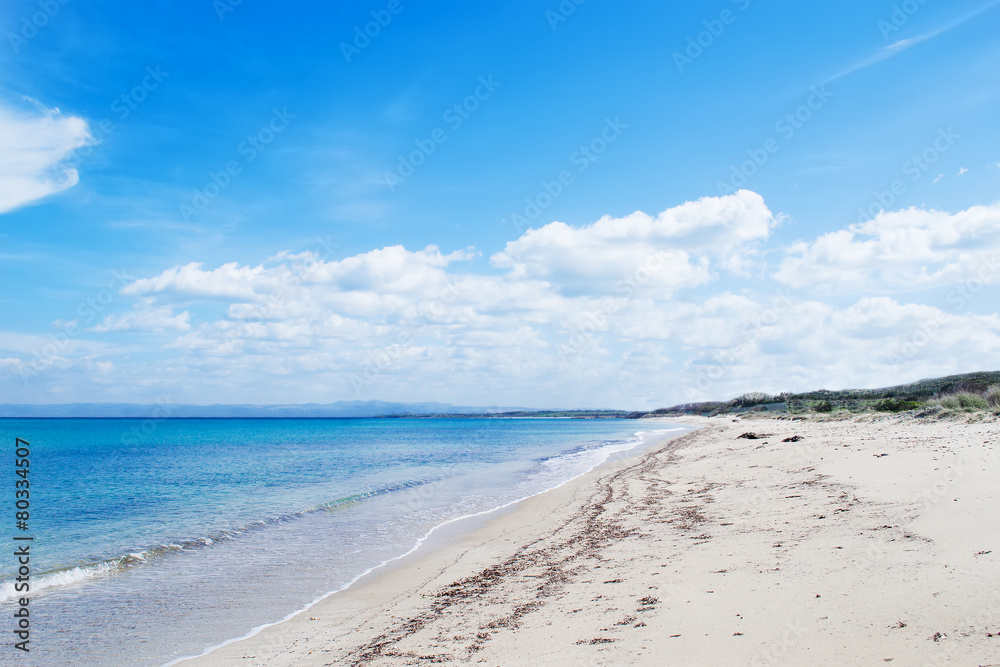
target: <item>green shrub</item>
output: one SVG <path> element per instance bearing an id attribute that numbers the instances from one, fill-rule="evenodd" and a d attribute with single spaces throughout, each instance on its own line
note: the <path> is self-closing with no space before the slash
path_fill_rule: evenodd
<path id="1" fill-rule="evenodd" d="M 751 407 L 767 403 L 780 401 L 780 397 L 772 396 L 762 392 L 748 392 L 730 402 L 736 407 Z"/>
<path id="2" fill-rule="evenodd" d="M 978 394 L 968 393 L 961 393 L 956 395 L 944 396 L 939 398 L 933 402 L 947 409 L 953 410 L 970 411 L 989 411 L 991 408 L 991 404 L 988 398 Z"/>
<path id="3" fill-rule="evenodd" d="M 968 410 L 988 410 L 990 406 L 986 399 L 981 395 L 964 393 L 958 395 L 957 398 L 962 408 Z"/>
<path id="4" fill-rule="evenodd" d="M 825 400 L 816 404 L 813 408 L 814 412 L 824 413 L 828 413 L 833 411 L 833 407 L 829 400 Z"/>
<path id="5" fill-rule="evenodd" d="M 954 396 L 949 396 L 938 399 L 937 403 L 943 407 L 949 409 L 954 410 L 958 410 L 962 407 L 960 403 L 958 398 Z"/>
<path id="6" fill-rule="evenodd" d="M 916 409 L 922 406 L 918 401 L 895 399 L 885 399 L 875 404 L 873 408 L 877 411 L 888 412 L 898 412 Z"/>

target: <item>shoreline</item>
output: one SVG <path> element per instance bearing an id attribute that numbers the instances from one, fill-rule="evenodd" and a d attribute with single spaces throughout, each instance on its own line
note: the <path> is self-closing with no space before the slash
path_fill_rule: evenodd
<path id="1" fill-rule="evenodd" d="M 607 463 L 555 489 L 536 495 L 442 548 L 382 572 L 311 607 L 309 612 L 183 664 L 228 665 L 484 663 L 623 664 L 942 664 L 957 659 L 988 666 L 1000 652 L 1000 521 L 995 510 L 1000 477 L 996 422 L 942 422 L 893 417 L 808 421 L 759 417 L 713 418 L 657 419 L 660 424 L 692 423 L 703 428 L 647 447 L 643 453 Z M 768 432 L 756 440 L 736 437 L 748 431 Z"/>
<path id="2" fill-rule="evenodd" d="M 491 509 L 453 518 L 434 526 L 425 534 L 406 552 L 370 567 L 345 584 L 314 599 L 301 608 L 289 613 L 281 619 L 259 625 L 242 635 L 206 648 L 202 653 L 182 656 L 164 663 L 162 667 L 172 667 L 179 664 L 194 664 L 202 660 L 211 660 L 213 655 L 231 645 L 251 640 L 262 633 L 291 621 L 333 597 L 346 594 L 356 587 L 376 580 L 384 575 L 434 556 L 480 530 L 486 525 L 516 511 L 526 501 L 550 493 L 617 462 L 630 460 L 642 456 L 654 447 L 693 431 L 700 427 L 672 421 L 655 419 L 644 422 L 661 427 L 638 430 L 630 437 L 635 438 L 634 444 L 626 449 L 609 452 L 606 459 L 584 471 L 551 487 Z"/>

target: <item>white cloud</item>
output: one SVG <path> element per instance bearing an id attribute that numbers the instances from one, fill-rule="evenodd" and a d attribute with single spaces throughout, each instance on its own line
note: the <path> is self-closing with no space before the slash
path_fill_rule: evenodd
<path id="1" fill-rule="evenodd" d="M 99 332 L 120 331 L 164 332 L 169 330 L 184 331 L 190 329 L 190 313 L 186 311 L 176 314 L 171 307 L 148 308 L 117 316 L 109 315 L 105 317 L 101 323 L 92 327 L 90 331 Z"/>
<path id="2" fill-rule="evenodd" d="M 785 258 L 775 276 L 778 281 L 797 288 L 810 288 L 825 292 L 865 293 L 924 289 L 977 279 L 993 284 L 1000 281 L 1000 206 L 977 206 L 955 214 L 912 208 L 895 212 L 882 212 L 871 221 L 822 235 L 813 242 L 800 242 L 789 247 Z"/>
<path id="3" fill-rule="evenodd" d="M 986 316 L 952 312 L 921 304 L 902 304 L 888 297 L 863 298 L 843 309 L 814 301 L 796 301 L 773 318 L 749 327 L 749 334 L 736 332 L 735 326 L 727 329 L 732 338 L 728 345 L 706 345 L 695 351 L 684 371 L 675 377 L 689 400 L 706 400 L 735 395 L 751 389 L 773 392 L 825 388 L 872 388 L 982 368 L 982 358 L 995 358 L 1000 352 L 1000 318 L 995 314 Z M 705 327 L 699 318 L 693 318 L 692 335 Z M 768 312 L 764 304 L 760 304 L 761 312 Z"/>
<path id="4" fill-rule="evenodd" d="M 411 252 L 400 246 L 392 246 L 336 261 L 321 261 L 311 252 L 295 254 L 281 253 L 270 259 L 279 262 L 269 267 L 262 265 L 251 267 L 232 262 L 211 270 L 203 270 L 200 262 L 170 268 L 154 278 L 138 280 L 126 286 L 121 293 L 134 296 L 169 293 L 191 297 L 226 298 L 256 302 L 269 293 L 290 291 L 301 285 L 326 285 L 334 292 L 364 292 L 372 294 L 413 294 L 442 284 L 445 268 L 454 262 L 473 259 L 474 253 L 459 251 L 444 256 L 436 246 L 429 246 L 421 251 Z"/>
<path id="5" fill-rule="evenodd" d="M 945 176 L 942 172 L 941 174 L 939 174 L 932 180 L 932 184 L 936 184 L 937 183 Z"/>
<path id="6" fill-rule="evenodd" d="M 13 108 L 0 103 L 0 214 L 77 185 L 79 178 L 76 169 L 63 163 L 73 151 L 93 141 L 87 124 L 82 118 L 62 114 L 59 109 L 46 109 L 36 104 L 29 110 Z"/>
<path id="7" fill-rule="evenodd" d="M 639 302 L 612 317 L 603 331 L 588 333 L 588 345 L 571 355 L 560 355 L 556 347 L 567 338 L 555 313 L 546 323 L 474 311 L 461 320 L 447 315 L 438 321 L 395 326 L 355 321 L 305 323 L 299 320 L 256 323 L 241 331 L 241 323 L 226 318 L 185 333 L 169 351 L 176 356 L 159 362 L 116 364 L 112 384 L 156 392 L 150 398 L 184 387 L 185 402 L 243 402 L 248 387 L 256 388 L 251 400 L 262 402 L 302 402 L 362 398 L 409 400 L 422 396 L 461 404 L 563 406 L 658 407 L 679 402 L 731 397 L 748 390 L 774 391 L 878 386 L 980 367 L 981 359 L 1000 355 L 1000 319 L 995 315 L 957 314 L 921 304 L 905 304 L 886 297 L 863 298 L 842 309 L 813 300 L 745 296 L 723 293 L 704 301 L 655 308 L 651 301 Z M 44 371 L 56 385 L 79 383 L 105 359 L 59 359 Z"/>
<path id="8" fill-rule="evenodd" d="M 955 214 L 914 209 L 882 214 L 872 221 L 790 246 L 775 277 L 757 269 L 750 280 L 733 276 L 730 266 L 758 268 L 766 243 L 777 220 L 757 194 L 742 192 L 734 196 L 698 200 L 653 216 L 640 213 L 579 227 L 556 222 L 526 233 L 491 258 L 495 270 L 476 268 L 472 249 L 446 253 L 433 245 L 417 251 L 391 246 L 332 261 L 309 252 L 275 254 L 260 265 L 178 266 L 128 284 L 121 293 L 135 299 L 130 310 L 109 313 L 87 336 L 126 331 L 135 343 L 118 348 L 80 339 L 33 375 L 29 391 L 86 386 L 88 373 L 99 378 L 103 400 L 151 400 L 169 394 L 174 402 L 304 402 L 346 399 L 441 400 L 459 404 L 650 408 L 691 400 L 725 398 L 752 389 L 772 391 L 883 385 L 980 367 L 982 360 L 1000 356 L 1000 315 L 990 313 L 996 292 L 980 283 L 956 301 L 933 292 L 951 311 L 889 297 L 885 292 L 937 287 L 973 279 L 1000 283 L 1000 264 L 996 276 L 978 276 L 993 252 L 1000 249 L 1000 207 L 976 207 Z M 16 377 L 32 359 L 26 353 L 46 340 L 0 336 L 0 372 Z M 145 332 L 155 332 L 158 355 L 128 356 L 143 348 Z M 131 387 L 133 394 L 119 396 L 117 387 Z"/>
<path id="9" fill-rule="evenodd" d="M 825 83 L 830 83 L 877 64 L 904 52 L 911 48 L 947 32 L 971 20 L 996 5 L 1000 0 L 992 0 L 986 4 L 947 23 L 933 30 L 913 37 L 901 39 L 880 49 L 870 56 L 825 81 Z M 882 19 L 879 23 L 884 38 L 887 38 L 900 27 Z"/>
<path id="10" fill-rule="evenodd" d="M 240 267 L 235 261 L 210 271 L 203 271 L 201 263 L 193 263 L 168 269 L 154 278 L 138 280 L 124 287 L 120 292 L 125 295 L 137 296 L 167 292 L 171 292 L 194 297 L 219 297 L 239 299 L 252 299 L 255 293 L 254 285 L 262 275 L 266 275 L 263 266 L 251 267 Z"/>
<path id="11" fill-rule="evenodd" d="M 958 171 L 956 175 L 958 176 L 962 176 L 969 171 L 968 168 L 962 167 L 958 170 Z"/>
<path id="12" fill-rule="evenodd" d="M 667 293 L 708 282 L 711 278 L 711 262 L 734 273 L 743 274 L 754 252 L 755 243 L 766 239 L 777 222 L 758 194 L 743 189 L 732 196 L 708 197 L 667 210 L 654 217 L 640 211 L 621 218 L 603 217 L 592 225 L 576 228 L 561 222 L 554 222 L 537 229 L 531 229 L 490 258 L 493 266 L 508 269 L 508 278 L 515 280 L 531 278 L 550 282 L 567 294 L 610 293 L 614 287 L 652 257 L 656 266 L 650 285 Z"/>

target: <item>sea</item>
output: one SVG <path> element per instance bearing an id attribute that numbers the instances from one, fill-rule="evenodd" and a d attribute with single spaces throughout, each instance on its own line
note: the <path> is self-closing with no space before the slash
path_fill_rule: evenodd
<path id="1" fill-rule="evenodd" d="M 0 419 L 4 466 L 0 534 L 0 632 L 4 637 L 1 663 L 32 665 L 168 665 L 205 652 L 287 618 L 351 584 L 374 569 L 419 549 L 437 530 L 465 517 L 480 516 L 563 484 L 614 457 L 629 455 L 683 429 L 670 424 L 610 419 L 386 418 L 374 419 Z M 16 613 L 21 597 L 29 597 L 29 653 L 14 649 Z M 15 548 L 29 545 L 30 593 L 16 590 L 19 574 Z M 27 509 L 15 508 L 17 483 L 28 480 Z M 16 458 L 29 459 L 18 468 Z"/>

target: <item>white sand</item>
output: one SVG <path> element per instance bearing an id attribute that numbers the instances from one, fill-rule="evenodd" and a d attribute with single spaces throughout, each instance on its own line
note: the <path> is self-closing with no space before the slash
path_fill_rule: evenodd
<path id="1" fill-rule="evenodd" d="M 507 665 L 549 664 L 748 665 L 1000 665 L 1000 453 L 997 420 L 967 423 L 870 416 L 859 420 L 818 422 L 769 419 L 682 419 L 703 426 L 699 432 L 652 447 L 649 454 L 605 466 L 556 490 L 531 499 L 449 545 L 428 548 L 405 563 L 371 577 L 290 620 L 187 664 L 233 665 L 420 664 L 431 662 Z M 736 439 L 745 431 L 769 434 L 763 440 Z M 794 434 L 805 438 L 798 442 L 781 442 Z"/>

